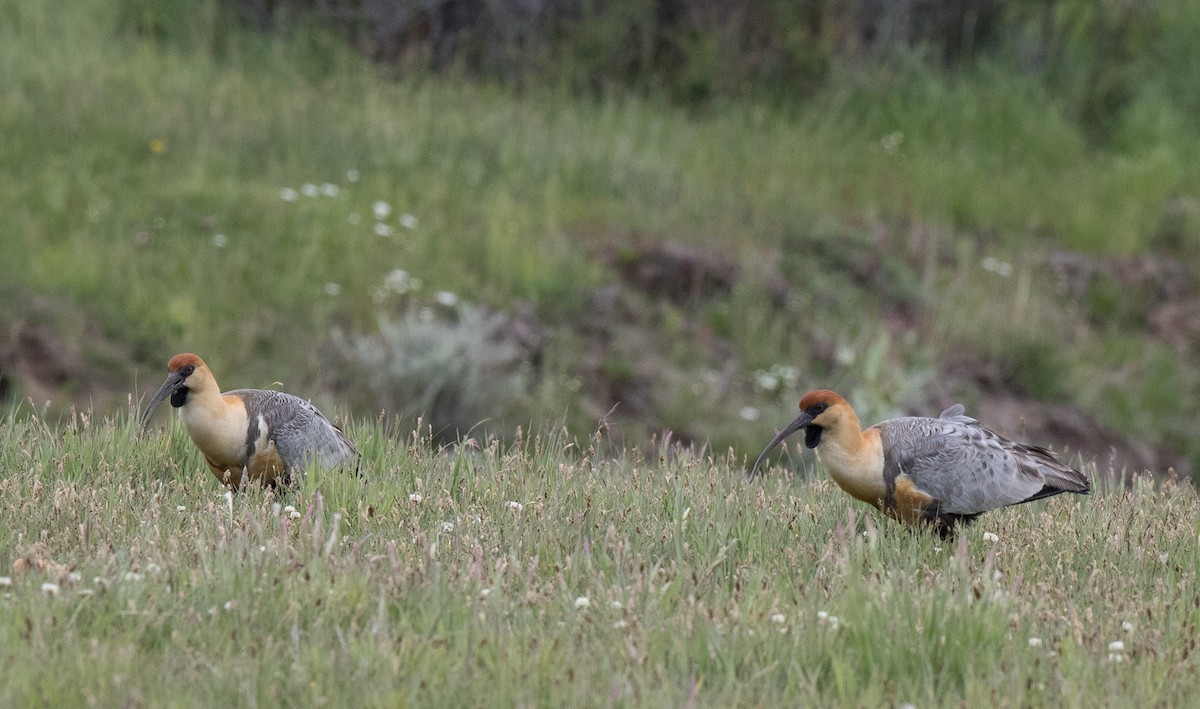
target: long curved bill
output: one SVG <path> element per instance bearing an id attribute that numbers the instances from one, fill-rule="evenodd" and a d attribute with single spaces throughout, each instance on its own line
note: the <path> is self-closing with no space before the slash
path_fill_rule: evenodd
<path id="1" fill-rule="evenodd" d="M 178 387 L 182 385 L 184 378 L 177 373 L 173 372 L 168 375 L 166 380 L 151 398 L 142 414 L 140 425 L 143 432 L 146 430 L 153 415 L 162 402 L 172 395 Z"/>
<path id="2" fill-rule="evenodd" d="M 778 433 L 760 454 L 756 460 L 753 467 L 746 479 L 751 482 L 755 479 L 760 465 L 767 454 L 786 438 L 797 431 L 809 425 L 813 419 L 811 415 L 805 412 L 801 412 L 799 416 Z"/>

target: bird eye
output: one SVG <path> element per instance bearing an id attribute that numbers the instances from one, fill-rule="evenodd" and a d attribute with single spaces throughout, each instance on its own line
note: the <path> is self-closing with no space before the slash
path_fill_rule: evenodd
<path id="1" fill-rule="evenodd" d="M 822 402 L 814 404 L 808 408 L 808 413 L 813 416 L 819 415 L 822 413 L 828 408 L 827 404 Z"/>
<path id="2" fill-rule="evenodd" d="M 180 372 L 181 375 L 185 377 L 190 376 L 194 372 L 195 368 L 194 366 L 189 364 L 184 367 Z"/>

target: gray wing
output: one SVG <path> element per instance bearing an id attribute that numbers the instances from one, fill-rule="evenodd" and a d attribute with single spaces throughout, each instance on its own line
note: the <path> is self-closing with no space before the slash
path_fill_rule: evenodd
<path id="1" fill-rule="evenodd" d="M 260 435 L 258 415 L 262 416 L 267 428 L 268 440 L 273 441 L 286 468 L 302 470 L 314 461 L 329 468 L 350 457 L 357 457 L 358 452 L 344 432 L 332 423 L 311 403 L 293 395 L 281 392 L 252 389 L 240 389 L 225 393 L 241 396 L 251 412 L 247 442 L 248 448 L 252 448 Z"/>
<path id="2" fill-rule="evenodd" d="M 916 487 L 939 501 L 940 514 L 971 515 L 1005 506 L 1034 500 L 1064 492 L 1087 492 L 1090 488 L 1087 478 L 1078 471 L 1057 461 L 1051 452 L 1041 447 L 1011 441 L 980 425 L 978 421 L 965 415 L 962 405 L 956 405 L 943 412 L 939 418 L 907 417 L 878 423 L 884 450 L 885 471 L 892 479 L 903 473 L 911 477 Z"/>

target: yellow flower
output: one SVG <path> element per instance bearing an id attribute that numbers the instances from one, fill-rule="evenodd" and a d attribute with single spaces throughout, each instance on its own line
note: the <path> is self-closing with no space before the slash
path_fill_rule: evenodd
<path id="1" fill-rule="evenodd" d="M 166 149 L 166 143 L 164 139 L 160 138 L 154 138 L 149 141 L 149 148 L 151 152 L 157 155 L 160 155 L 164 153 Z"/>

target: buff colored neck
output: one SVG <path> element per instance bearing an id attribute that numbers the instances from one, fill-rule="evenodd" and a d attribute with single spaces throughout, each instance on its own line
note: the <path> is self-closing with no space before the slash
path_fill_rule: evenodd
<path id="1" fill-rule="evenodd" d="M 883 457 L 882 444 L 878 429 L 873 428 L 863 431 L 857 417 L 847 405 L 833 424 L 826 427 L 816 451 L 819 460 L 836 484 L 849 494 L 862 501 L 880 507 L 886 496 L 886 488 L 883 476 Z"/>

